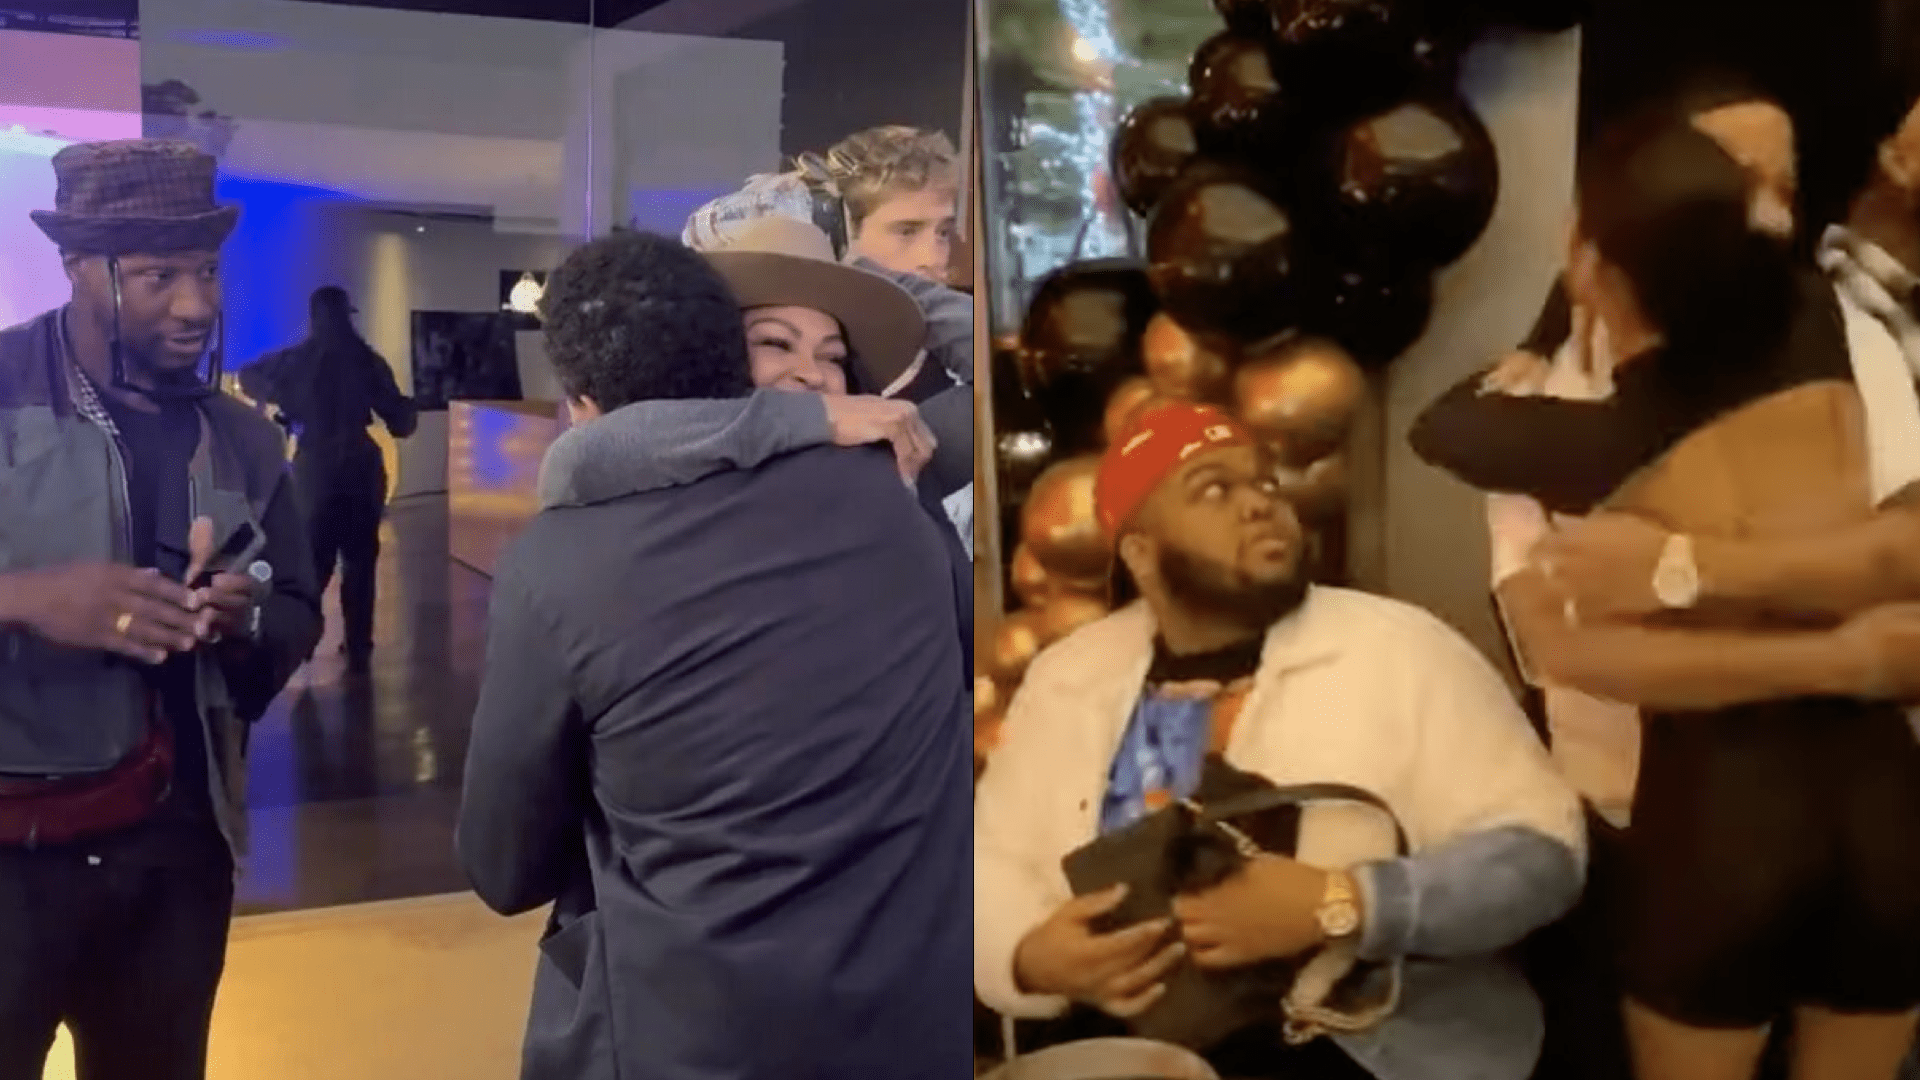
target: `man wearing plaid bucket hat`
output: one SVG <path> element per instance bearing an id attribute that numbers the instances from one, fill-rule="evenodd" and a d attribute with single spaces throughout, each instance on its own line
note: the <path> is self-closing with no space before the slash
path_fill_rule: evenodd
<path id="1" fill-rule="evenodd" d="M 1526 1079 L 1534 1068 L 1541 1036 L 1539 1005 L 1497 953 L 1563 913 L 1580 893 L 1584 839 L 1577 799 L 1557 773 L 1501 678 L 1462 637 L 1424 612 L 1388 598 L 1305 583 L 1302 529 L 1278 489 L 1268 453 L 1240 423 L 1211 406 L 1174 402 L 1145 411 L 1108 449 L 1095 479 L 1096 512 L 1141 599 L 1065 638 L 1037 656 L 1014 699 L 975 796 L 975 980 L 980 999 L 1007 1017 L 1044 1022 L 1026 1032 L 1040 1040 L 1117 1034 L 1171 992 L 1181 965 L 1226 972 L 1270 961 L 1299 961 L 1299 975 L 1268 1017 L 1202 1048 L 1222 1076 L 1327 1080 Z M 1324 798 L 1306 803 L 1285 849 L 1255 856 L 1217 887 L 1176 897 L 1165 916 L 1115 930 L 1103 918 L 1125 899 L 1117 889 L 1073 895 L 1062 860 L 1179 799 L 1215 800 L 1223 765 L 1275 786 L 1339 784 L 1368 793 L 1379 806 Z M 1403 827 L 1410 849 L 1398 855 L 1391 824 Z"/>
<path id="2" fill-rule="evenodd" d="M 215 160 L 191 145 L 157 140 L 74 145 L 56 154 L 57 206 L 31 216 L 60 251 L 73 289 L 71 303 L 0 334 L 0 801 L 0 1080 L 37 1080 L 60 1024 L 72 1031 L 83 1080 L 197 1080 L 204 1076 L 208 1023 L 224 960 L 237 860 L 245 851 L 244 756 L 248 730 L 312 646 L 321 628 L 312 566 L 277 427 L 219 390 L 219 252 L 238 214 L 214 203 Z"/>

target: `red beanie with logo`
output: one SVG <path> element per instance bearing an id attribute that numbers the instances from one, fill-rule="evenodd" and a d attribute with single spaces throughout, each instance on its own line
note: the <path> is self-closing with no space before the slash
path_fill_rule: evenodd
<path id="1" fill-rule="evenodd" d="M 1132 420 L 1104 454 L 1097 473 L 1095 485 L 1096 514 L 1103 529 L 1112 540 L 1140 506 L 1168 475 L 1199 452 L 1226 447 L 1256 445 L 1256 439 L 1237 421 L 1214 406 L 1176 400 L 1148 407 Z"/>

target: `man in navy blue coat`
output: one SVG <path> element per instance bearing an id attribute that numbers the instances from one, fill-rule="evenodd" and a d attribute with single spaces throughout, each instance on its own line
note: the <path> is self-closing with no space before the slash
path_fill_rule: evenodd
<path id="1" fill-rule="evenodd" d="M 536 978 L 523 1075 L 530 1080 L 835 1080 L 859 1077 L 942 1080 L 971 1065 L 971 714 L 960 633 L 972 587 L 943 533 L 884 449 L 816 447 L 675 486 L 654 486 L 637 460 L 632 488 L 542 511 L 503 559 L 494 587 L 487 671 L 473 732 L 459 827 L 460 854 L 481 897 L 505 914 L 556 903 Z M 643 402 L 744 397 L 752 388 L 738 306 L 702 257 L 658 236 L 621 233 L 581 249 L 553 276 L 545 301 L 550 356 L 578 419 Z"/>

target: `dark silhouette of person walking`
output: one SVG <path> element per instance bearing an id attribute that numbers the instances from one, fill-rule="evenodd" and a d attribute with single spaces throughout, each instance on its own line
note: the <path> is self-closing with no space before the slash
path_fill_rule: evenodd
<path id="1" fill-rule="evenodd" d="M 389 364 L 360 335 L 352 320 L 357 312 L 344 289 L 328 285 L 315 290 L 310 299 L 310 325 L 307 337 L 294 346 L 266 355 L 240 373 L 242 388 L 255 400 L 275 405 L 297 437 L 294 467 L 296 485 L 305 501 L 320 589 L 324 593 L 338 561 L 342 574 L 341 601 L 344 619 L 344 647 L 349 673 L 365 673 L 370 667 L 380 526 L 388 490 L 384 457 L 369 430 L 376 416 L 396 439 L 410 436 L 417 427 L 417 405 L 399 390 Z"/>

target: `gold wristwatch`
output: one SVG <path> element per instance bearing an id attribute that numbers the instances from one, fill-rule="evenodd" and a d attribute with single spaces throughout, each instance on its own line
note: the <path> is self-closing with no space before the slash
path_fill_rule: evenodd
<path id="1" fill-rule="evenodd" d="M 1358 901 L 1358 892 L 1351 876 L 1343 870 L 1328 871 L 1325 890 L 1315 914 L 1320 930 L 1329 943 L 1355 936 L 1361 929 L 1361 917 Z"/>
<path id="2" fill-rule="evenodd" d="M 1683 610 L 1691 608 L 1698 603 L 1701 591 L 1701 582 L 1691 538 L 1684 534 L 1674 533 L 1669 535 L 1656 565 L 1651 583 L 1653 595 L 1666 609 Z"/>

